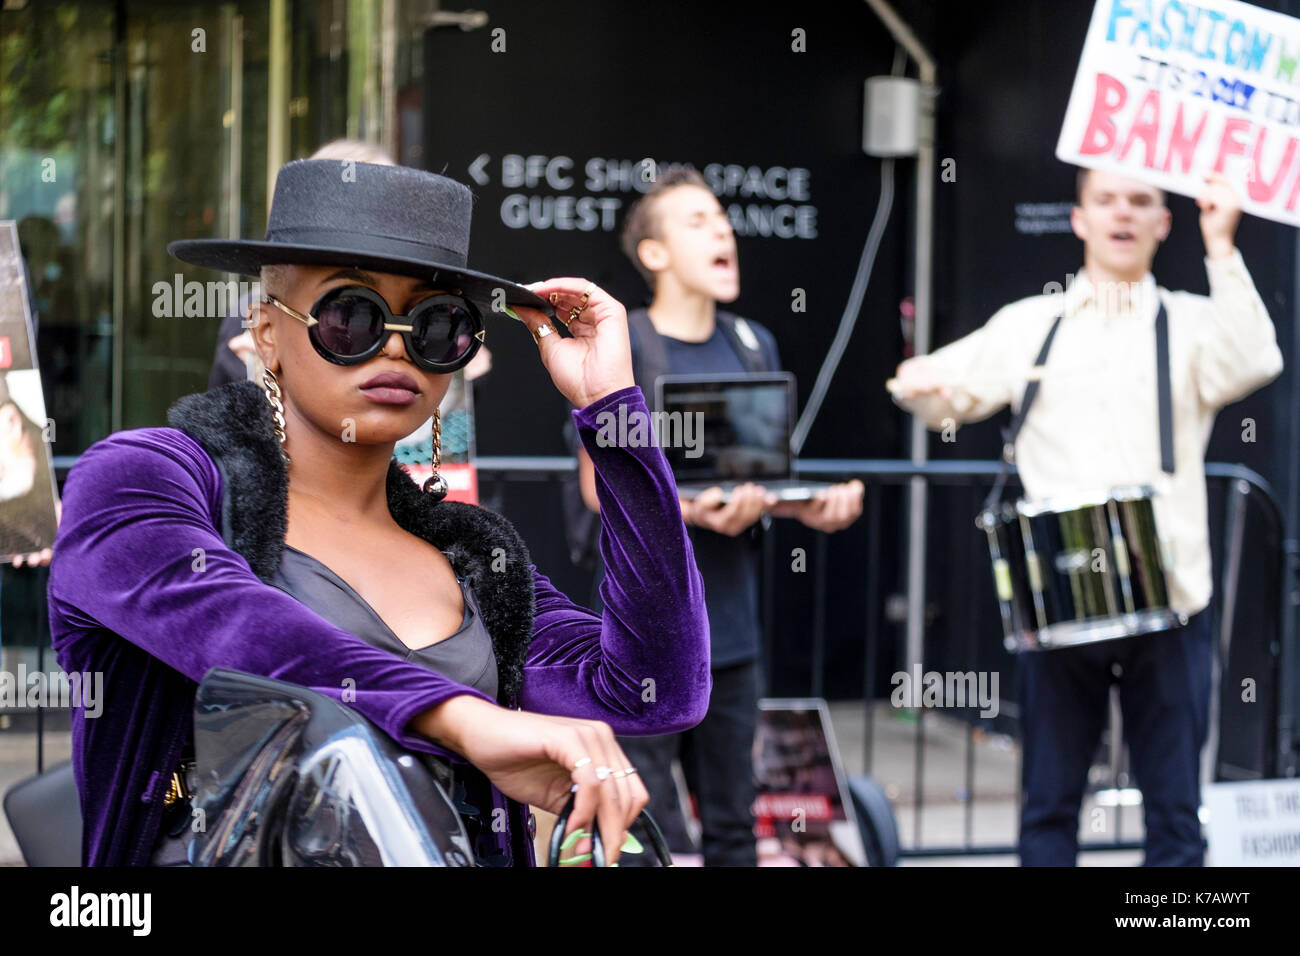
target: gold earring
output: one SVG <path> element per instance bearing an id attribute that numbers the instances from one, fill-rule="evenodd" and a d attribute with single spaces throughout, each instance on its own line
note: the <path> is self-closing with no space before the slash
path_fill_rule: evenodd
<path id="1" fill-rule="evenodd" d="M 445 498 L 449 490 L 448 482 L 439 473 L 441 463 L 440 458 L 440 439 L 441 431 L 439 410 L 435 409 L 432 421 L 433 452 L 432 457 L 432 474 L 423 482 L 422 490 L 433 497 L 435 501 L 440 501 Z"/>
<path id="2" fill-rule="evenodd" d="M 269 367 L 265 367 L 262 376 L 262 386 L 268 402 L 272 409 L 272 416 L 274 433 L 281 446 L 281 455 L 286 468 L 291 462 L 290 457 L 284 449 L 284 444 L 286 440 L 284 410 L 282 399 L 282 392 L 277 378 L 274 373 Z"/>

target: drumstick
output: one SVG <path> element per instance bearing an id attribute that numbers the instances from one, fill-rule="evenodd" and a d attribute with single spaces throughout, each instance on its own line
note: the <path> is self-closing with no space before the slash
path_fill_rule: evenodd
<path id="1" fill-rule="evenodd" d="M 978 387 L 982 385 L 991 385 L 999 384 L 1001 380 L 985 379 L 969 379 L 965 385 L 958 383 L 949 384 L 949 388 L 968 390 L 970 386 Z M 1024 376 L 1024 382 L 1042 381 L 1046 370 L 1044 366 L 1035 366 L 1030 368 Z M 903 386 L 899 379 L 891 376 L 885 383 L 887 390 L 892 394 L 901 394 Z"/>

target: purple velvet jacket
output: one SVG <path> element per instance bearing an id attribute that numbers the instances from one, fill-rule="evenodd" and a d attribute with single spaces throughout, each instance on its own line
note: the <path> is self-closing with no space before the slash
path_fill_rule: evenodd
<path id="1" fill-rule="evenodd" d="M 383 651 L 332 624 L 268 582 L 278 564 L 287 524 L 287 480 L 265 400 L 256 385 L 241 381 L 181 400 L 168 415 L 173 426 L 121 431 L 91 446 L 68 475 L 48 586 L 51 631 L 60 666 L 69 672 L 104 672 L 104 706 L 97 719 L 73 712 L 73 757 L 83 814 L 84 865 L 146 865 L 161 824 L 164 792 L 190 729 L 196 684 L 212 666 L 230 668 L 302 685 L 340 700 L 345 686 L 355 688 L 350 705 L 405 747 L 464 761 L 408 729 L 413 716 L 458 694 L 485 695 Z M 523 543 L 505 519 L 483 508 L 429 500 L 394 462 L 388 476 L 388 503 L 397 523 L 446 551 L 457 573 L 471 577 L 498 657 L 502 704 L 542 713 L 603 720 L 625 735 L 671 734 L 702 720 L 711 688 L 709 637 L 703 587 L 680 515 L 672 473 L 658 447 L 602 447 L 595 439 L 601 411 L 646 411 L 643 395 L 633 386 L 571 413 L 594 467 L 601 506 L 604 613 L 599 617 L 566 598 L 530 563 Z M 506 809 L 511 829 L 499 841 L 517 862 L 532 862 L 528 811 L 493 789 L 495 804 Z"/>

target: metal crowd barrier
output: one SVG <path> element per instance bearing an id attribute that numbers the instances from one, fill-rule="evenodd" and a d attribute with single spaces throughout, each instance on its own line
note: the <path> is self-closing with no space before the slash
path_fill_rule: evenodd
<path id="1" fill-rule="evenodd" d="M 1225 662 L 1236 616 L 1248 502 L 1256 500 L 1276 546 L 1267 559 L 1277 567 L 1278 634 L 1266 636 L 1281 647 L 1274 659 L 1275 707 L 1269 721 L 1274 741 L 1266 776 L 1278 775 L 1278 766 L 1291 755 L 1291 706 L 1282 674 L 1295 667 L 1296 649 L 1283 576 L 1284 520 L 1269 483 L 1253 470 L 1236 464 L 1206 463 L 1207 481 L 1225 484 L 1223 556 L 1215 597 L 1217 639 Z M 918 465 L 906 460 L 852 459 L 800 459 L 796 473 L 808 479 L 840 480 L 861 479 L 866 486 L 863 519 L 856 525 L 867 537 L 864 589 L 867 612 L 863 630 L 863 688 L 874 688 L 881 635 L 882 570 L 881 531 L 883 489 L 907 484 L 916 476 L 931 484 L 969 487 L 977 504 L 998 473 L 1000 462 L 967 460 L 933 461 Z M 974 841 L 976 720 L 966 720 L 964 767 L 966 798 L 963 842 L 957 846 L 923 846 L 925 799 L 925 710 L 921 710 L 915 723 L 912 846 L 901 849 L 903 857 L 1015 854 L 1015 845 L 979 845 Z M 813 607 L 810 638 L 811 673 L 808 695 L 824 697 L 827 650 L 827 534 L 815 534 L 815 552 L 807 563 L 813 574 Z M 511 480 L 558 481 L 575 466 L 569 457 L 478 458 L 481 485 Z M 763 626 L 767 635 L 773 632 L 772 585 L 772 534 L 765 536 Z M 1140 844 L 1119 839 L 1123 823 L 1118 818 L 1113 841 L 1083 843 L 1081 850 L 1140 850 Z M 874 711 L 869 701 L 865 709 L 863 766 L 871 774 Z M 969 588 L 972 604 L 983 592 L 978 588 Z M 968 650 L 974 651 L 976 635 L 970 628 Z M 989 573 L 982 565 L 974 574 L 983 581 Z M 1212 704 L 1212 725 L 1217 711 L 1217 698 Z M 1116 814 L 1122 817 L 1123 806 L 1116 804 Z M 977 508 L 973 503 L 969 510 L 972 520 Z"/>
<path id="2" fill-rule="evenodd" d="M 1297 666 L 1293 611 L 1285 576 L 1285 521 L 1269 483 L 1253 470 L 1237 464 L 1206 463 L 1207 481 L 1225 483 L 1223 558 L 1211 608 L 1217 607 L 1216 636 L 1225 664 L 1238 603 L 1247 503 L 1252 499 L 1259 502 L 1262 515 L 1277 545 L 1267 557 L 1277 574 L 1277 633 L 1266 637 L 1278 650 L 1273 656 L 1274 709 L 1269 722 L 1273 730 L 1273 745 L 1264 776 L 1274 776 L 1293 758 L 1292 731 L 1295 707 L 1289 696 L 1289 682 L 1282 678 Z M 800 476 L 841 481 L 856 477 L 866 484 L 863 523 L 869 540 L 867 554 L 873 558 L 880 555 L 881 500 L 884 487 L 904 485 L 916 476 L 932 484 L 966 485 L 981 493 L 993 483 L 1001 464 L 996 461 L 948 460 L 915 464 L 906 460 L 851 460 L 805 459 L 797 463 Z M 976 845 L 973 836 L 976 721 L 967 721 L 965 748 L 965 814 L 963 842 L 957 846 L 922 846 L 924 803 L 924 751 L 925 714 L 923 709 L 916 720 L 913 795 L 913 846 L 901 849 L 904 857 L 1015 854 L 1014 845 Z M 864 629 L 864 687 L 875 687 L 875 663 L 879 646 L 880 560 L 868 560 L 866 570 L 867 617 Z M 812 639 L 813 676 L 811 693 L 820 694 L 826 639 L 824 605 L 814 612 Z M 1142 844 L 1119 839 L 1122 828 L 1117 822 L 1114 840 L 1081 843 L 1080 850 L 1139 850 Z M 872 767 L 873 707 L 865 707 L 864 765 L 869 775 Z M 824 578 L 815 585 L 819 600 L 825 595 Z M 1212 735 L 1217 711 L 1218 694 L 1212 701 Z M 824 555 L 826 535 L 818 535 L 819 552 Z M 817 574 L 824 576 L 825 561 L 817 561 Z M 973 651 L 975 636 L 972 627 L 968 647 Z M 1020 797 L 1020 782 L 1017 778 L 1017 805 Z M 971 588 L 972 603 L 977 591 Z"/>
<path id="3" fill-rule="evenodd" d="M 1278 767 L 1293 758 L 1292 733 L 1295 708 L 1285 676 L 1296 666 L 1294 616 L 1284 575 L 1285 558 L 1284 519 L 1269 484 L 1253 470 L 1235 464 L 1207 463 L 1207 480 L 1226 484 L 1223 555 L 1215 598 L 1219 610 L 1217 636 L 1224 658 L 1232 636 L 1238 600 L 1247 504 L 1254 499 L 1278 544 L 1267 560 L 1278 564 L 1278 633 L 1268 638 L 1275 643 L 1274 665 L 1275 711 L 1270 715 L 1274 741 L 1265 776 L 1278 776 Z M 835 480 L 861 479 L 866 487 L 863 518 L 855 525 L 868 535 L 864 585 L 867 611 L 863 634 L 864 665 L 863 686 L 870 693 L 876 682 L 875 664 L 880 648 L 882 494 L 885 488 L 904 485 L 916 476 L 932 484 L 977 487 L 991 484 L 1000 467 L 997 461 L 949 460 L 915 464 L 907 460 L 841 459 L 803 459 L 796 463 L 801 477 Z M 973 837 L 976 720 L 966 720 L 964 838 L 959 846 L 923 846 L 925 723 L 924 708 L 915 723 L 912 846 L 901 851 L 906 856 L 933 856 L 1015 854 L 1015 846 L 977 844 Z M 501 482 L 558 482 L 576 466 L 572 456 L 481 457 L 476 460 L 482 490 Z M 815 534 L 813 601 L 810 653 L 812 666 L 809 695 L 823 697 L 827 642 L 827 534 Z M 869 699 L 865 708 L 864 767 L 871 774 L 873 741 L 873 708 Z M 1140 844 L 1120 841 L 1120 826 L 1113 841 L 1083 843 L 1081 849 L 1136 849 Z M 772 534 L 765 537 L 765 595 L 770 595 Z M 37 771 L 43 769 L 43 715 L 37 714 Z M 772 634 L 772 603 L 764 596 L 763 624 L 767 634 Z M 73 456 L 58 456 L 54 461 L 61 478 L 76 460 Z M 46 648 L 39 648 L 39 659 L 43 668 Z"/>

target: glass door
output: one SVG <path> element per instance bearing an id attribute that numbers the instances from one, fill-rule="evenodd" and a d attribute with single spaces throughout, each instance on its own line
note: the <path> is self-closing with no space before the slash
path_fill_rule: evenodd
<path id="1" fill-rule="evenodd" d="M 125 4 L 124 154 L 123 303 L 121 366 L 123 373 L 123 428 L 160 425 L 167 407 L 180 396 L 206 389 L 220 323 L 237 305 L 226 296 L 226 276 L 180 263 L 165 252 L 168 241 L 190 237 L 231 237 L 260 234 L 265 227 L 268 4 L 261 2 L 215 5 L 134 0 Z"/>
<path id="2" fill-rule="evenodd" d="M 66 3 L 29 4 L 0 12 L 0 219 L 15 219 L 30 276 L 38 322 L 38 354 L 56 456 L 75 454 L 111 430 L 113 332 L 114 328 L 116 197 L 120 185 L 114 59 L 116 20 L 112 3 Z"/>

